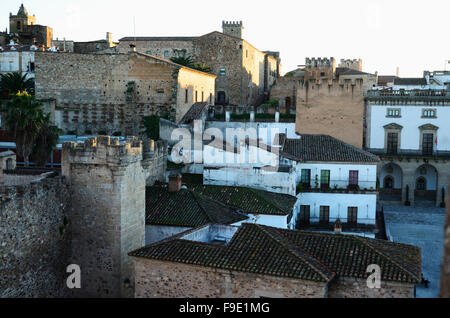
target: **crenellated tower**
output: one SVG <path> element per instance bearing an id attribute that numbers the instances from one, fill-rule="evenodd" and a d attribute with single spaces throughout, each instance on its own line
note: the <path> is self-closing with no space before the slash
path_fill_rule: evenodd
<path id="1" fill-rule="evenodd" d="M 243 37 L 243 33 L 244 27 L 242 21 L 223 21 L 222 25 L 223 33 L 226 34 L 234 36 L 242 39 Z"/>
<path id="2" fill-rule="evenodd" d="M 72 229 L 72 252 L 71 263 L 79 265 L 81 269 L 81 280 L 82 288 L 76 291 L 76 296 L 87 297 L 134 297 L 134 269 L 132 259 L 128 256 L 129 252 L 145 245 L 145 200 L 146 172 L 143 166 L 143 143 L 134 136 L 121 143 L 118 138 L 106 136 L 99 136 L 85 140 L 84 144 L 71 142 L 63 144 L 62 165 L 62 173 L 67 178 L 72 190 L 72 202 L 70 217 Z"/>

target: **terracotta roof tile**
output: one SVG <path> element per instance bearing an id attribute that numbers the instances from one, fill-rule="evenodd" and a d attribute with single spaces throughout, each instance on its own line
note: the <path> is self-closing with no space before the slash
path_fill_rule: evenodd
<path id="1" fill-rule="evenodd" d="M 366 272 L 368 265 L 377 264 L 381 267 L 382 280 L 410 283 L 414 284 L 420 282 L 421 272 L 421 252 L 419 247 L 346 235 L 288 230 L 252 224 L 243 224 L 238 230 L 228 245 L 216 245 L 180 239 L 180 235 L 173 238 L 151 245 L 130 253 L 130 256 L 218 268 L 222 269 L 324 282 L 330 282 L 335 276 L 366 279 L 370 274 Z"/>

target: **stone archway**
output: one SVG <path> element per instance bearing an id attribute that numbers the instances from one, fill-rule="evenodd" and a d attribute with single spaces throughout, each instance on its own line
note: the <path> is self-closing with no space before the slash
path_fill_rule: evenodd
<path id="1" fill-rule="evenodd" d="M 438 174 L 437 169 L 433 166 L 429 164 L 424 164 L 417 168 L 415 174 L 414 181 L 415 179 L 414 200 L 415 204 L 427 203 L 435 205 L 437 194 Z"/>
<path id="2" fill-rule="evenodd" d="M 402 199 L 403 173 L 403 169 L 398 165 L 393 163 L 388 163 L 381 167 L 379 175 L 379 179 L 382 184 L 379 184 L 380 190 L 380 201 L 401 201 Z"/>

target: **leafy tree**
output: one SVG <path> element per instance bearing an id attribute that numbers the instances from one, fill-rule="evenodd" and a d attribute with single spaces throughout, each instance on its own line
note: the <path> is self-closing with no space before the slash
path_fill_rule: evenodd
<path id="1" fill-rule="evenodd" d="M 29 157 L 33 149 L 36 140 L 40 132 L 41 128 L 45 125 L 46 117 L 42 109 L 42 104 L 36 101 L 33 96 L 30 95 L 26 92 L 18 92 L 17 94 L 13 95 L 7 104 L 7 115 L 5 121 L 10 132 L 14 135 L 16 144 L 17 154 L 24 158 L 25 166 L 29 167 Z"/>
<path id="2" fill-rule="evenodd" d="M 38 137 L 36 138 L 33 150 L 31 156 L 36 163 L 40 166 L 46 167 L 45 166 L 51 155 L 56 148 L 59 138 L 63 131 L 56 126 L 52 125 L 50 119 L 50 115 L 48 114 L 44 115 L 44 119 Z"/>
<path id="3" fill-rule="evenodd" d="M 22 75 L 20 72 L 12 72 L 4 74 L 0 74 L 0 91 L 3 97 L 7 97 L 12 94 L 16 94 L 19 92 L 25 91 L 31 94 L 34 94 L 34 90 L 35 84 L 33 79 L 27 78 L 27 74 Z"/>

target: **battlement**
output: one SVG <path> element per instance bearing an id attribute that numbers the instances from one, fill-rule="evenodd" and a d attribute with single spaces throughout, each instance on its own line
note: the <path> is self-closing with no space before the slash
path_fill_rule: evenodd
<path id="1" fill-rule="evenodd" d="M 328 58 L 316 58 L 312 57 L 314 58 L 306 58 L 305 61 L 305 65 L 307 68 L 320 67 L 332 67 L 335 65 L 335 61 L 334 57 Z"/>
<path id="2" fill-rule="evenodd" d="M 124 166 L 134 162 L 141 161 L 143 158 L 143 152 L 142 150 L 143 142 L 136 137 L 129 137 L 121 144 L 119 138 L 107 136 L 98 136 L 90 138 L 83 142 L 78 143 L 74 142 L 67 142 L 63 144 L 63 161 L 68 159 L 68 163 L 97 164 L 103 164 Z"/>
<path id="3" fill-rule="evenodd" d="M 244 29 L 242 21 L 223 21 L 222 24 L 223 33 L 226 34 L 234 36 L 239 38 L 243 38 L 243 29 Z"/>
<path id="4" fill-rule="evenodd" d="M 222 27 L 243 27 L 243 25 L 242 21 L 223 21 L 222 23 Z"/>
<path id="5" fill-rule="evenodd" d="M 362 60 L 360 59 L 341 59 L 340 62 L 339 67 L 343 67 L 353 69 L 358 71 L 362 71 Z"/>

